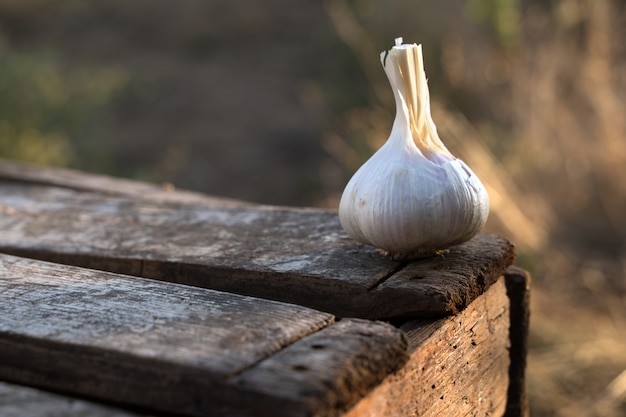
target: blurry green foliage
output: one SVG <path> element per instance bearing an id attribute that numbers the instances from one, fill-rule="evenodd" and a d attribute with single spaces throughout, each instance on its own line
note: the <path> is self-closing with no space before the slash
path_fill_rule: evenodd
<path id="1" fill-rule="evenodd" d="M 15 53 L 0 37 L 0 156 L 5 158 L 49 165 L 76 165 L 77 160 L 72 140 L 87 126 L 103 115 L 116 94 L 121 91 L 128 82 L 128 76 L 124 71 L 117 68 L 100 68 L 96 69 L 82 68 L 69 70 L 62 67 L 51 53 L 43 51 L 25 52 Z"/>
<path id="2" fill-rule="evenodd" d="M 470 19 L 480 23 L 486 24 L 490 27 L 501 46 L 508 47 L 514 46 L 518 44 L 520 40 L 521 28 L 520 9 L 518 0 L 469 0 L 466 11 Z"/>

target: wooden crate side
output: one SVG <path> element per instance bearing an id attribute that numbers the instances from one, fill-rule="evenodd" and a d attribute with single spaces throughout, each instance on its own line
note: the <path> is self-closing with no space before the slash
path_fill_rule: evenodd
<path id="1" fill-rule="evenodd" d="M 509 379 L 509 306 L 504 279 L 500 279 L 488 290 L 457 315 L 439 320 L 416 320 L 405 323 L 401 328 L 406 332 L 409 342 L 410 359 L 400 371 L 390 376 L 346 413 L 344 417 L 375 417 L 380 416 L 395 417 L 418 416 L 422 417 L 491 415 L 502 416 L 506 408 Z"/>

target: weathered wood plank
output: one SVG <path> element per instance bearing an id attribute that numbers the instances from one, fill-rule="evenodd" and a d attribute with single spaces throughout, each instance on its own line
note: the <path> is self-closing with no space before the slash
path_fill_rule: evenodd
<path id="1" fill-rule="evenodd" d="M 230 207 L 239 207 L 249 205 L 250 203 L 229 198 L 210 196 L 200 193 L 174 189 L 172 185 L 166 184 L 161 186 L 102 175 L 92 174 L 66 169 L 30 165 L 23 163 L 17 163 L 0 158 L 0 180 L 5 180 L 23 183 L 58 186 L 75 190 L 92 191 L 108 195 L 129 196 L 138 199 L 159 203 L 177 205 L 192 205 Z"/>
<path id="2" fill-rule="evenodd" d="M 51 393 L 23 386 L 0 382 L 0 416 L 5 417 L 138 417 L 142 415 L 117 408 L 75 398 Z"/>
<path id="3" fill-rule="evenodd" d="M 409 263 L 378 286 L 375 291 L 383 292 L 389 301 L 396 302 L 407 306 L 406 315 L 416 317 L 421 315 L 412 311 L 431 311 L 433 316 L 442 316 L 451 312 L 456 313 L 460 311 L 493 284 L 500 277 L 486 271 L 501 271 L 503 242 L 499 239 L 483 235 L 479 236 L 466 244 L 452 248 L 450 254 L 443 257 L 435 257 Z M 419 286 L 427 296 L 414 298 L 410 289 L 415 286 Z M 491 253 L 496 256 L 484 256 Z"/>
<path id="4" fill-rule="evenodd" d="M 504 279 L 500 279 L 463 311 L 453 317 L 425 320 L 412 320 L 401 326 L 406 333 L 409 343 L 410 359 L 400 371 L 387 377 L 382 383 L 363 398 L 347 413 L 345 417 L 463 416 L 500 416 L 504 413 L 507 401 L 509 357 L 509 339 L 508 335 L 509 319 L 508 301 Z"/>
<path id="5" fill-rule="evenodd" d="M 0 254 L 0 378 L 39 387 L 189 415 L 264 415 L 305 416 L 330 415 L 355 400 L 354 393 L 362 393 L 403 364 L 406 341 L 400 331 L 384 323 L 348 320 L 335 327 L 332 316 L 303 307 L 209 290 L 20 258 Z M 319 367 L 327 373 L 308 374 L 307 383 L 286 395 L 279 386 L 259 388 L 254 383 L 264 384 L 263 377 L 254 380 L 255 370 L 275 369 L 275 378 L 297 382 L 302 370 L 289 365 L 277 366 L 284 352 L 299 352 L 303 362 L 320 361 Z M 329 357 L 319 358 L 316 339 L 327 342 Z M 350 372 L 350 389 L 341 390 L 342 376 Z M 311 397 L 307 389 L 310 385 L 323 389 Z M 337 392 L 338 398 L 330 396 L 324 389 Z M 360 366 L 359 370 L 345 370 L 350 366 Z M 360 332 L 368 332 L 373 337 L 363 337 Z"/>
<path id="6" fill-rule="evenodd" d="M 297 398 L 299 403 L 290 410 L 280 410 L 278 403 L 262 402 L 254 402 L 259 411 L 270 417 L 288 415 L 296 408 L 303 408 L 302 415 L 335 416 L 347 408 L 371 390 L 389 374 L 399 369 L 399 365 L 407 361 L 407 344 L 403 333 L 383 323 L 354 319 L 343 319 L 337 323 L 302 339 L 254 367 L 242 373 L 233 379 L 233 383 L 245 388 L 248 393 L 265 395 L 272 399 L 277 398 L 284 402 Z"/>
<path id="7" fill-rule="evenodd" d="M 311 209 L 291 209 L 262 206 L 228 207 L 172 206 L 139 199 L 85 192 L 64 188 L 0 181 L 0 251 L 18 255 L 255 296 L 304 305 L 343 317 L 380 318 L 441 316 L 458 312 L 491 285 L 513 261 L 513 246 L 504 239 L 493 235 L 480 235 L 471 241 L 453 248 L 443 257 L 404 263 L 392 262 L 374 249 L 359 244 L 348 238 L 340 226 L 336 212 Z"/>
<path id="8" fill-rule="evenodd" d="M 157 281 L 127 277 L 10 256 L 0 255 L 0 292 L 3 301 L 0 307 L 0 331 L 25 337 L 75 346 L 95 346 L 99 348 L 135 352 L 145 357 L 183 362 L 189 366 L 206 366 L 216 375 L 229 375 L 237 373 L 305 335 L 316 331 L 333 321 L 333 316 L 303 307 L 186 286 L 170 285 Z"/>

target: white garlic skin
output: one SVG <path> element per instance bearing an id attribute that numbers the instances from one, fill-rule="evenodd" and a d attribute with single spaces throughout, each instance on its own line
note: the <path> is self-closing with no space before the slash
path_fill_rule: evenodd
<path id="1" fill-rule="evenodd" d="M 488 217 L 489 201 L 487 191 L 479 179 L 464 162 L 451 155 L 437 136 L 435 146 L 420 150 L 413 137 L 409 107 L 405 99 L 402 88 L 397 88 L 397 81 L 387 62 L 385 69 L 390 79 L 396 99 L 397 112 L 389 139 L 353 176 L 344 190 L 339 207 L 340 222 L 350 237 L 358 241 L 381 249 L 397 259 L 427 256 L 470 239 L 482 229 Z M 429 103 L 423 103 L 424 95 L 420 93 L 426 117 L 420 115 L 429 130 L 436 136 L 436 129 L 430 118 Z M 425 99 L 429 100 L 427 91 Z"/>

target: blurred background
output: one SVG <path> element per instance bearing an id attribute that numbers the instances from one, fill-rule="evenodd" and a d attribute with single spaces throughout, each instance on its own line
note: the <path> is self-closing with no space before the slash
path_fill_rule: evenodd
<path id="1" fill-rule="evenodd" d="M 181 188 L 268 204 L 336 208 L 344 185 L 359 166 L 387 139 L 395 111 L 393 97 L 379 61 L 379 53 L 391 47 L 395 37 L 423 44 L 435 122 L 447 147 L 472 167 L 489 189 L 492 207 L 487 229 L 508 236 L 517 246 L 519 264 L 534 274 L 528 382 L 532 416 L 626 416 L 626 39 L 626 0 L 489 0 L 391 1 L 235 0 L 231 1 L 105 0 L 0 0 L 0 157 L 37 164 L 66 167 L 159 183 L 167 182 Z"/>

